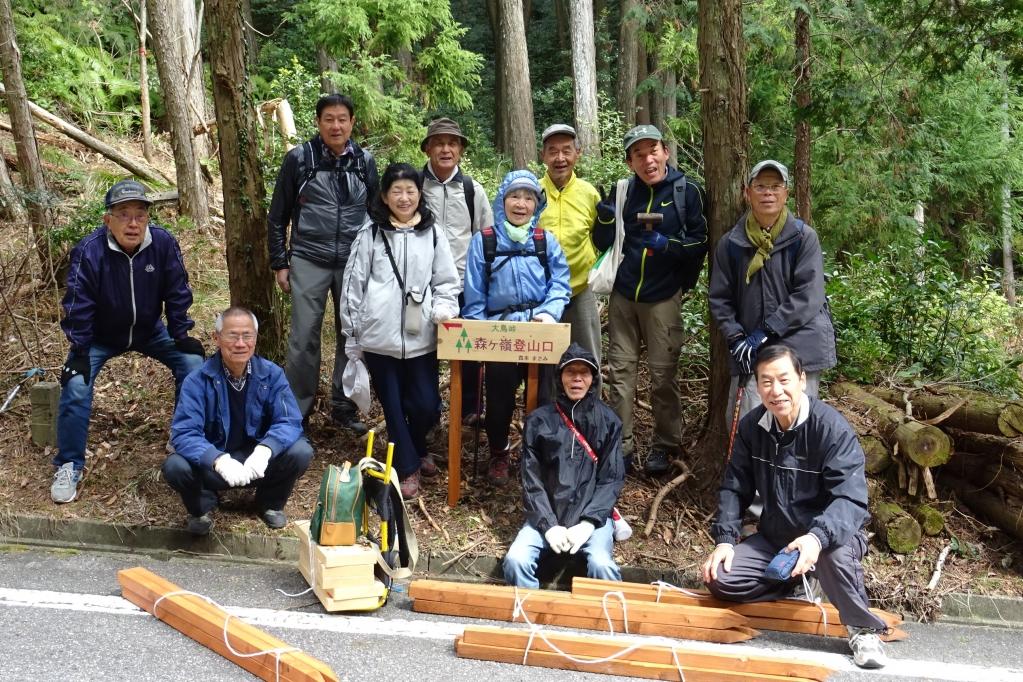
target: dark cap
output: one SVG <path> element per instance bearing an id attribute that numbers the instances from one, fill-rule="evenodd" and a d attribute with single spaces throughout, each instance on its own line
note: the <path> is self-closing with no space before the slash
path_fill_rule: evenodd
<path id="1" fill-rule="evenodd" d="M 153 202 L 146 195 L 147 189 L 144 185 L 134 180 L 121 180 L 113 185 L 107 192 L 105 196 L 105 205 L 107 209 L 119 204 L 131 201 L 139 201 L 151 206 Z"/>
<path id="2" fill-rule="evenodd" d="M 565 124 L 553 124 L 544 130 L 541 137 L 541 144 L 545 143 L 547 139 L 555 135 L 567 135 L 575 139 L 577 136 L 576 130 L 572 126 Z"/>
<path id="3" fill-rule="evenodd" d="M 657 141 L 662 141 L 663 137 L 661 132 L 654 125 L 644 124 L 635 127 L 628 131 L 624 137 L 623 144 L 623 149 L 627 152 L 632 145 L 639 141 L 647 139 Z"/>
<path id="4" fill-rule="evenodd" d="M 429 124 L 426 135 L 421 143 L 421 150 L 425 152 L 426 150 L 429 138 L 435 135 L 445 134 L 455 136 L 461 139 L 463 147 L 468 147 L 469 141 L 463 134 L 458 123 L 449 118 L 444 117 L 434 120 Z"/>

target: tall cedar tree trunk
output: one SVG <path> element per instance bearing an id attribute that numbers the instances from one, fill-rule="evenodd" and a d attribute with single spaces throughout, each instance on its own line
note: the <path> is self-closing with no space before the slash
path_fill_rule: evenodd
<path id="1" fill-rule="evenodd" d="M 253 23 L 252 4 L 251 0 L 244 0 L 242 7 L 242 14 L 244 25 L 246 32 L 246 56 L 247 64 L 256 64 L 259 54 L 259 35 L 255 28 Z"/>
<path id="2" fill-rule="evenodd" d="M 507 117 L 505 113 L 505 91 L 503 61 L 503 50 L 495 49 L 494 53 L 495 65 L 494 100 L 494 142 L 496 151 L 503 153 L 508 153 Z M 487 9 L 492 38 L 492 44 L 497 47 L 501 41 L 500 20 L 498 5 L 498 0 L 487 0 Z"/>
<path id="3" fill-rule="evenodd" d="M 798 7 L 795 11 L 796 75 L 795 92 L 797 109 L 796 114 L 794 162 L 796 210 L 798 216 L 808 223 L 812 223 L 811 210 L 811 132 L 809 117 L 809 110 L 811 103 L 811 63 L 810 16 L 805 10 Z"/>
<path id="4" fill-rule="evenodd" d="M 498 50 L 501 54 L 504 91 L 502 98 L 507 125 L 506 148 L 512 157 L 514 168 L 526 168 L 529 162 L 536 160 L 536 137 L 533 116 L 532 96 L 530 83 L 529 66 L 522 0 L 498 0 L 500 27 Z"/>
<path id="5" fill-rule="evenodd" d="M 181 58 L 179 44 L 174 38 L 178 28 L 176 24 L 178 13 L 172 11 L 170 3 L 159 0 L 146 0 L 151 22 L 151 31 L 156 52 L 158 72 L 171 133 L 171 140 L 174 153 L 180 209 L 182 214 L 192 219 L 197 226 L 204 227 L 209 223 L 208 201 L 204 183 L 201 178 L 195 148 L 192 122 L 184 78 L 181 72 Z"/>
<path id="6" fill-rule="evenodd" d="M 31 222 L 18 191 L 14 186 L 4 157 L 0 153 L 0 199 L 3 203 L 2 214 L 6 219 L 20 225 L 27 225 Z"/>
<path id="7" fill-rule="evenodd" d="M 641 41 L 637 42 L 637 85 L 638 91 L 636 95 L 636 124 L 651 124 L 651 92 L 649 88 L 643 87 L 643 84 L 647 79 L 650 73 L 648 56 L 645 44 Z"/>
<path id="8" fill-rule="evenodd" d="M 143 152 L 145 160 L 153 164 L 154 158 L 154 153 L 151 130 L 151 111 L 149 95 L 149 86 L 147 52 L 146 46 L 148 27 L 147 9 L 145 0 L 141 0 L 138 22 L 139 52 L 139 71 L 140 93 L 141 122 L 143 141 Z"/>
<path id="9" fill-rule="evenodd" d="M 260 354 L 275 360 L 283 359 L 285 343 L 283 312 L 280 297 L 276 294 L 269 264 L 266 235 L 265 186 L 260 159 L 259 144 L 260 137 L 246 65 L 246 32 L 242 19 L 242 0 L 206 0 L 205 19 L 209 37 L 209 55 L 219 142 L 219 155 L 223 186 L 226 252 L 232 305 L 242 305 L 252 310 L 260 322 L 258 348 Z"/>
<path id="10" fill-rule="evenodd" d="M 329 72 L 338 72 L 339 68 L 337 61 L 327 52 L 326 48 L 322 46 L 317 46 L 317 58 L 320 76 L 320 88 L 322 93 L 329 94 L 336 92 L 336 87 L 330 77 L 326 75 Z"/>
<path id="11" fill-rule="evenodd" d="M 1002 235 L 1003 292 L 1009 305 L 1015 307 L 1017 303 L 1013 255 L 1013 246 L 1014 226 L 1012 204 L 1011 200 L 1012 196 L 1010 183 L 1006 182 L 1002 189 Z M 1005 92 L 1002 105 L 1004 117 L 1002 127 L 1002 137 L 1008 143 L 1011 138 L 1009 106 L 1008 105 L 1008 82 L 1004 66 L 1002 66 L 1000 75 Z"/>
<path id="12" fill-rule="evenodd" d="M 633 127 L 636 122 L 636 92 L 638 72 L 638 22 L 634 15 L 639 0 L 621 0 L 620 47 L 620 56 L 616 96 L 618 108 L 622 114 L 624 123 L 627 129 Z"/>
<path id="13" fill-rule="evenodd" d="M 168 2 L 176 12 L 180 22 L 176 28 L 176 35 L 180 48 L 181 69 L 184 75 L 186 91 L 188 95 L 188 111 L 194 124 L 204 125 L 211 118 L 204 85 L 203 65 L 200 50 L 201 23 L 196 11 L 195 0 L 171 0 Z M 207 135 L 196 136 L 193 145 L 197 160 L 201 162 L 208 158 L 210 151 Z"/>
<path id="14" fill-rule="evenodd" d="M 44 272 L 49 276 L 52 267 L 46 232 L 47 227 L 53 224 L 51 212 L 47 204 L 50 196 L 43 173 L 27 96 L 21 70 L 21 55 L 16 41 L 10 0 L 0 0 L 0 66 L 2 70 L 6 99 L 18 161 L 18 168 L 25 191 L 24 197 L 35 245 Z"/>
<path id="15" fill-rule="evenodd" d="M 555 18 L 558 46 L 559 50 L 565 50 L 570 48 L 570 44 L 566 44 L 566 40 L 570 33 L 569 9 L 567 0 L 554 0 Z"/>
<path id="16" fill-rule="evenodd" d="M 570 3 L 572 59 L 575 107 L 575 123 L 580 144 L 583 151 L 592 157 L 600 158 L 600 150 L 596 82 L 593 9 L 591 0 L 574 0 Z"/>
<path id="17" fill-rule="evenodd" d="M 743 210 L 742 181 L 747 166 L 748 130 L 746 94 L 745 50 L 742 17 L 742 0 L 698 0 L 698 36 L 705 187 L 707 192 L 706 214 L 708 227 L 710 254 L 714 253 L 717 244 Z M 706 486 L 717 485 L 725 462 L 728 434 L 725 412 L 732 413 L 728 404 L 729 372 L 726 343 L 716 324 L 711 323 L 710 368 L 708 422 L 698 450 L 709 477 L 702 482 Z"/>

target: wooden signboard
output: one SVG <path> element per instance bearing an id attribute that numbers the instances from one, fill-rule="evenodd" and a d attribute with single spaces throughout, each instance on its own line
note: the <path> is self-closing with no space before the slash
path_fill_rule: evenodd
<path id="1" fill-rule="evenodd" d="M 469 320 L 455 319 L 438 324 L 437 358 L 450 361 L 450 370 L 448 494 L 448 505 L 454 507 L 460 498 L 461 422 L 461 361 L 528 363 L 526 398 L 527 414 L 537 407 L 538 364 L 556 364 L 570 344 L 571 325 L 559 323 L 555 324 L 485 320 Z"/>

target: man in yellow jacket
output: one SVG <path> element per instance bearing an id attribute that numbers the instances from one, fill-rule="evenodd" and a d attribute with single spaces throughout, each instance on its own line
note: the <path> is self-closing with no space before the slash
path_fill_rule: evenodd
<path id="1" fill-rule="evenodd" d="M 581 155 L 576 130 L 567 124 L 553 124 L 542 133 L 542 159 L 547 169 L 540 183 L 546 195 L 547 204 L 539 219 L 539 226 L 556 237 L 564 252 L 569 266 L 572 295 L 560 321 L 571 324 L 571 339 L 593 354 L 599 367 L 601 356 L 600 320 L 595 296 L 588 286 L 588 274 L 596 259 L 596 252 L 591 239 L 591 233 L 600 196 L 594 186 L 575 175 L 574 168 Z"/>

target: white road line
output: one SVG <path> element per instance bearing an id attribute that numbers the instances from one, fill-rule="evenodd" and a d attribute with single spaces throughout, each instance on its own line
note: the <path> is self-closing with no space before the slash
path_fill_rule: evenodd
<path id="1" fill-rule="evenodd" d="M 464 624 L 441 621 L 313 613 L 254 608 L 224 607 L 226 611 L 252 625 L 373 636 L 402 637 L 448 641 L 463 632 Z M 27 607 L 140 616 L 149 616 L 146 612 L 118 596 L 0 588 L 0 607 Z M 975 665 L 904 659 L 892 659 L 889 665 L 877 672 L 892 677 L 902 677 L 951 682 L 1023 682 L 1023 671 Z M 787 659 L 795 658 L 828 666 L 837 671 L 858 671 L 848 656 L 802 649 L 776 649 L 757 647 L 753 645 L 727 645 L 686 641 L 687 648 L 739 655 L 750 654 L 753 647 L 757 654 Z M 623 643 L 638 639 L 649 641 L 663 638 L 621 636 Z M 526 627 L 521 624 L 507 624 L 511 627 Z"/>

